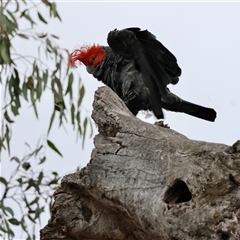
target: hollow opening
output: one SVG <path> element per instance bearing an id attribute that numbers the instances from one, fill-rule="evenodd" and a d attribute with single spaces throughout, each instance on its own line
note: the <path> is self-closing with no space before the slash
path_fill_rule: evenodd
<path id="1" fill-rule="evenodd" d="M 175 179 L 165 192 L 163 197 L 163 201 L 168 204 L 176 204 L 190 201 L 192 199 L 192 195 L 186 183 L 183 181 L 179 179 Z"/>

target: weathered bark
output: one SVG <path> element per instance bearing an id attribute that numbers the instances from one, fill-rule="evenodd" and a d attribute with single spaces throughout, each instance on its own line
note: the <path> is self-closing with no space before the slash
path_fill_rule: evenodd
<path id="1" fill-rule="evenodd" d="M 92 152 L 91 159 L 88 165 L 80 171 L 64 177 L 61 184 L 54 195 L 55 202 L 52 208 L 52 216 L 48 223 L 41 231 L 41 240 L 54 239 L 75 239 L 88 240 L 93 239 L 154 240 L 190 240 L 200 239 L 205 240 L 212 239 L 227 240 L 240 239 L 240 141 L 236 142 L 232 147 L 221 144 L 194 141 L 170 129 L 156 125 L 144 122 L 132 115 L 121 100 L 108 87 L 101 87 L 95 92 L 94 109 L 92 116 L 99 128 L 99 134 L 94 138 L 95 148 Z"/>

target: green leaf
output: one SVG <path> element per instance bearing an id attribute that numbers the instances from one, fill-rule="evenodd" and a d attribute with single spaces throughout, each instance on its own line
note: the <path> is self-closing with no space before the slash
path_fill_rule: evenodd
<path id="1" fill-rule="evenodd" d="M 11 62 L 10 56 L 10 52 L 9 47 L 10 49 L 10 43 L 9 45 L 4 42 L 1 41 L 0 55 L 2 60 L 1 59 L 1 64 L 5 64 L 4 63 L 6 64 Z M 3 59 L 3 63 L 2 61 Z"/>
<path id="2" fill-rule="evenodd" d="M 31 166 L 31 164 L 27 162 L 26 162 L 22 164 L 23 169 L 27 171 Z"/>
<path id="3" fill-rule="evenodd" d="M 80 124 L 81 122 L 81 118 L 80 111 L 77 111 L 76 117 L 78 126 L 78 131 L 81 136 L 82 134 L 82 129 Z"/>
<path id="4" fill-rule="evenodd" d="M 54 17 L 57 17 L 61 22 L 61 19 L 57 11 L 56 7 L 56 3 L 52 2 L 54 3 L 51 3 L 50 8 L 50 16 L 52 16 L 52 13 Z"/>
<path id="5" fill-rule="evenodd" d="M 40 207 L 42 208 L 37 208 L 35 211 L 35 219 L 38 219 L 41 213 L 44 212 L 44 207 Z"/>
<path id="6" fill-rule="evenodd" d="M 10 132 L 8 127 L 6 124 L 6 129 L 4 137 L 6 139 L 8 152 L 10 155 Z"/>
<path id="7" fill-rule="evenodd" d="M 79 91 L 79 97 L 77 105 L 78 107 L 79 108 L 82 102 L 83 98 L 85 94 L 85 90 L 84 86 L 82 86 Z"/>
<path id="8" fill-rule="evenodd" d="M 14 19 L 10 20 L 7 16 L 2 14 L 2 11 L 1 13 L 1 25 L 3 25 L 6 30 L 8 34 L 13 36 L 16 31 L 18 27 L 17 23 Z"/>
<path id="9" fill-rule="evenodd" d="M 38 197 L 37 196 L 34 200 L 29 203 L 30 206 L 36 203 L 38 203 L 40 198 Z"/>
<path id="10" fill-rule="evenodd" d="M 76 124 L 75 123 L 75 107 L 73 103 L 71 106 L 71 117 L 72 125 Z"/>
<path id="11" fill-rule="evenodd" d="M 88 121 L 87 116 L 84 120 L 83 126 L 83 130 L 82 143 L 82 147 L 84 147 L 85 140 L 87 127 Z"/>
<path id="12" fill-rule="evenodd" d="M 20 161 L 18 157 L 12 157 L 11 160 L 12 162 L 13 160 L 16 161 L 18 163 L 20 163 Z"/>
<path id="13" fill-rule="evenodd" d="M 46 40 L 46 43 L 48 52 L 52 53 L 52 52 L 56 54 L 57 56 L 58 54 L 57 49 L 51 45 L 53 44 L 51 42 L 48 37 Z M 52 77 L 55 76 L 56 72 L 59 70 L 60 64 L 58 63 L 56 63 L 56 69 L 53 71 L 52 76 Z"/>
<path id="14" fill-rule="evenodd" d="M 14 233 L 9 227 L 8 225 L 7 233 L 9 237 L 9 239 L 13 239 L 11 238 L 14 237 L 15 234 Z M 6 223 L 6 222 L 5 221 L 5 223 Z M 11 236 L 11 237 L 10 238 L 10 236 Z"/>
<path id="15" fill-rule="evenodd" d="M 27 83 L 25 82 L 23 82 L 22 89 L 22 93 L 25 100 L 28 101 L 28 90 Z"/>
<path id="16" fill-rule="evenodd" d="M 51 180 L 48 184 L 50 187 L 50 185 L 54 185 L 58 184 L 58 180 L 60 179 L 55 179 Z"/>
<path id="17" fill-rule="evenodd" d="M 48 0 L 42 0 L 42 1 L 45 5 L 49 6 L 50 4 Z"/>
<path id="18" fill-rule="evenodd" d="M 42 93 L 42 80 L 39 76 L 38 79 L 36 89 L 36 94 L 38 99 L 40 100 Z"/>
<path id="19" fill-rule="evenodd" d="M 38 183 L 40 186 L 43 178 L 43 175 L 44 177 L 42 170 L 39 174 L 38 179 Z"/>
<path id="20" fill-rule="evenodd" d="M 7 188 L 8 183 L 5 178 L 1 177 L 0 178 L 0 182 L 2 182 Z"/>
<path id="21" fill-rule="evenodd" d="M 50 148 L 57 153 L 62 157 L 64 157 L 62 155 L 55 145 L 49 140 L 47 140 L 47 143 Z"/>
<path id="22" fill-rule="evenodd" d="M 45 90 L 47 85 L 48 76 L 48 72 L 47 68 L 45 72 L 44 70 L 42 77 L 43 85 L 43 90 Z"/>
<path id="23" fill-rule="evenodd" d="M 20 115 L 19 114 L 18 109 L 20 108 L 14 105 L 11 105 L 11 111 L 13 112 L 14 116 Z"/>
<path id="24" fill-rule="evenodd" d="M 18 71 L 15 67 L 14 70 L 14 71 L 11 76 L 8 83 L 8 89 L 11 99 L 11 110 L 15 116 L 19 114 L 19 112 L 18 111 L 21 106 L 20 100 L 21 90 L 19 86 L 20 82 Z"/>
<path id="25" fill-rule="evenodd" d="M 32 90 L 34 87 L 34 82 L 32 76 L 30 76 L 29 75 L 28 80 L 26 83 L 27 88 L 30 90 Z"/>
<path id="26" fill-rule="evenodd" d="M 44 155 L 44 157 L 40 159 L 39 165 L 45 162 L 46 161 L 46 157 Z"/>
<path id="27" fill-rule="evenodd" d="M 25 216 L 23 216 L 20 223 L 23 231 L 25 231 L 27 234 L 28 232 L 26 228 Z"/>
<path id="28" fill-rule="evenodd" d="M 20 225 L 20 223 L 17 219 L 13 218 L 7 220 L 9 221 L 9 222 L 14 225 Z"/>
<path id="29" fill-rule="evenodd" d="M 7 230 L 0 225 L 0 232 L 8 233 L 7 232 Z M 0 236 L 2 236 L 1 234 Z"/>
<path id="30" fill-rule="evenodd" d="M 91 129 L 90 135 L 90 139 L 93 135 L 93 124 L 91 120 L 92 119 L 89 120 L 90 126 L 90 131 Z"/>
<path id="31" fill-rule="evenodd" d="M 18 26 L 16 18 L 14 16 L 11 11 L 7 10 L 6 10 L 8 14 L 12 20 L 15 24 L 15 26 Z"/>
<path id="32" fill-rule="evenodd" d="M 30 220 L 34 223 L 36 223 L 36 221 L 32 218 L 30 214 L 27 215 Z M 30 239 L 31 239 L 31 238 L 30 237 Z"/>
<path id="33" fill-rule="evenodd" d="M 53 34 L 51 34 L 52 37 L 56 39 L 59 39 L 59 37 Z"/>
<path id="34" fill-rule="evenodd" d="M 33 88 L 30 92 L 31 101 L 34 111 L 36 117 L 38 120 L 38 114 L 36 105 L 34 97 L 35 93 L 34 95 L 35 92 Z"/>
<path id="35" fill-rule="evenodd" d="M 8 114 L 7 109 L 4 113 L 4 117 L 7 122 L 12 123 L 15 121 L 11 120 Z"/>
<path id="36" fill-rule="evenodd" d="M 73 79 L 74 81 L 73 73 L 70 73 L 68 79 L 68 84 L 65 94 L 66 96 L 69 92 L 70 94 L 70 99 L 72 99 L 72 89 Z"/>
<path id="37" fill-rule="evenodd" d="M 21 17 L 23 17 L 30 22 L 31 26 L 34 27 L 32 26 L 37 24 L 35 23 L 27 12 L 26 9 L 21 15 Z"/>
<path id="38" fill-rule="evenodd" d="M 43 17 L 40 13 L 41 12 L 38 12 L 38 16 L 40 20 L 41 21 L 46 24 L 48 24 L 48 23 Z"/>
<path id="39" fill-rule="evenodd" d="M 63 88 L 61 82 L 59 78 L 56 77 L 51 81 L 55 83 L 52 83 L 52 89 L 54 93 L 54 97 L 55 109 L 57 111 L 61 111 L 59 112 L 63 113 L 63 111 L 66 107 L 65 106 L 63 95 L 63 90 L 62 90 Z"/>
<path id="40" fill-rule="evenodd" d="M 51 117 L 48 129 L 47 135 L 49 135 L 50 131 L 52 127 L 53 122 L 55 117 L 56 110 L 54 108 L 54 110 Z"/>
<path id="41" fill-rule="evenodd" d="M 24 39 L 29 39 L 29 37 L 25 34 L 18 34 L 18 36 Z"/>
<path id="42" fill-rule="evenodd" d="M 17 181 L 18 183 L 19 181 L 19 185 L 22 186 L 23 183 L 22 178 L 18 178 Z"/>
<path id="43" fill-rule="evenodd" d="M 32 187 L 36 189 L 35 190 L 40 194 L 40 192 L 39 185 L 33 180 L 35 179 L 31 179 L 28 181 L 28 185 L 26 189 L 24 190 L 26 191 Z M 28 204 L 29 206 L 29 203 Z"/>
<path id="44" fill-rule="evenodd" d="M 21 90 L 19 84 L 20 86 L 20 80 L 18 71 L 15 67 L 14 69 L 14 74 L 12 75 L 13 77 L 12 82 L 13 80 L 13 84 L 12 84 L 14 88 L 14 95 L 18 97 L 21 93 Z"/>
<path id="45" fill-rule="evenodd" d="M 64 108 L 65 110 L 65 105 L 63 97 L 61 93 L 55 92 L 54 97 L 55 106 L 55 110 L 60 112 L 63 113 Z"/>
<path id="46" fill-rule="evenodd" d="M 6 150 L 6 148 L 4 144 L 5 139 L 3 138 L 5 137 L 1 138 L 0 136 L 0 151 L 1 153 L 2 149 Z"/>
<path id="47" fill-rule="evenodd" d="M 2 205 L 2 209 L 6 216 L 8 216 L 7 212 L 11 214 L 11 216 L 14 216 L 14 212 L 13 211 L 10 207 L 6 207 Z"/>
<path id="48" fill-rule="evenodd" d="M 38 34 L 38 38 L 44 38 L 48 36 L 48 34 L 46 33 L 44 34 Z"/>
<path id="49" fill-rule="evenodd" d="M 58 173 L 54 171 L 54 172 L 51 173 L 56 177 L 58 176 Z"/>

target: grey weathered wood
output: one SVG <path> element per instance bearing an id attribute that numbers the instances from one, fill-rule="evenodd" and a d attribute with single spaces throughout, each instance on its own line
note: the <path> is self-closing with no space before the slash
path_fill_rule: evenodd
<path id="1" fill-rule="evenodd" d="M 107 87 L 101 87 L 96 91 L 93 105 L 94 109 L 92 116 L 99 128 L 99 133 L 94 139 L 95 147 L 92 152 L 90 163 L 79 172 L 65 176 L 54 195 L 55 201 L 52 210 L 52 216 L 48 223 L 41 231 L 41 240 L 52 239 L 75 239 L 88 240 L 92 239 L 155 240 L 193 240 L 197 239 L 208 240 L 231 240 L 240 239 L 240 141 L 236 142 L 232 147 L 222 144 L 194 141 L 170 129 L 156 125 L 143 122 L 131 114 L 122 101 Z"/>

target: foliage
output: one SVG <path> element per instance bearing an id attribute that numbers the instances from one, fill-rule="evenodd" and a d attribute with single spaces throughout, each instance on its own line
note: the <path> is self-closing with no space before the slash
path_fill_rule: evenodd
<path id="1" fill-rule="evenodd" d="M 85 93 L 85 89 L 81 82 L 80 76 L 78 79 L 79 90 L 76 97 L 74 96 L 73 85 L 76 78 L 68 67 L 67 60 L 69 55 L 68 51 L 57 44 L 58 38 L 56 35 L 45 32 L 40 32 L 36 30 L 40 23 L 48 26 L 50 18 L 55 18 L 62 21 L 57 9 L 56 3 L 45 0 L 38 1 L 5 1 L 1 0 L 0 13 L 0 81 L 3 91 L 3 100 L 0 145 L 0 153 L 7 151 L 10 158 L 17 166 L 8 180 L 0 176 L 1 186 L 4 190 L 0 200 L 0 208 L 2 211 L 0 218 L 0 237 L 6 237 L 6 239 L 13 239 L 14 235 L 13 226 L 20 226 L 23 231 L 27 233 L 28 239 L 35 239 L 34 233 L 29 229 L 28 220 L 34 223 L 40 220 L 41 214 L 45 209 L 46 202 L 51 203 L 50 193 L 52 193 L 53 188 L 60 178 L 56 172 L 47 175 L 41 168 L 42 164 L 46 161 L 45 150 L 47 146 L 61 156 L 61 152 L 53 142 L 48 137 L 56 117 L 58 115 L 59 127 L 64 127 L 69 121 L 76 131 L 78 137 L 81 137 L 83 145 L 86 137 L 86 132 L 89 126 L 92 132 L 92 123 L 89 117 L 82 118 L 81 109 L 81 104 Z M 37 146 L 35 150 L 32 151 L 29 144 L 29 153 L 22 158 L 16 156 L 12 156 L 11 145 L 11 140 L 13 136 L 12 126 L 15 122 L 15 118 L 21 113 L 21 107 L 26 103 L 30 103 L 36 117 L 38 120 L 38 105 L 43 96 L 46 92 L 51 92 L 53 97 L 52 112 L 50 118 L 46 136 L 42 143 Z M 15 47 L 14 43 L 19 40 L 25 41 L 29 44 L 35 44 L 38 51 L 37 56 L 25 55 L 19 53 Z M 7 204 L 7 200 L 11 198 L 17 204 L 21 212 L 21 218 L 17 218 L 14 211 Z M 49 16 L 46 17 L 42 12 L 48 10 Z M 22 26 L 28 24 L 28 28 L 24 30 Z M 69 103 L 65 104 L 68 98 Z"/>
<path id="2" fill-rule="evenodd" d="M 43 213 L 46 209 L 45 205 L 48 205 L 50 209 L 52 201 L 52 197 L 53 190 L 60 178 L 57 172 L 46 172 L 42 170 L 38 170 L 38 167 L 46 161 L 46 156 L 44 156 L 44 148 L 42 144 L 33 151 L 28 154 L 22 159 L 20 160 L 16 157 L 12 157 L 10 161 L 14 161 L 17 165 L 8 180 L 0 176 L 0 182 L 4 185 L 5 189 L 3 192 L 0 202 L 0 207 L 2 211 L 0 218 L 0 229 L 1 237 L 5 237 L 5 239 L 11 239 L 15 236 L 14 230 L 18 225 L 25 233 L 28 240 L 32 239 L 36 239 L 35 232 L 35 226 L 40 220 L 41 213 Z M 20 213 L 20 217 L 17 217 L 13 209 L 17 209 L 7 205 L 9 204 L 18 206 Z M 32 160 L 33 157 L 36 163 L 34 164 Z"/>

